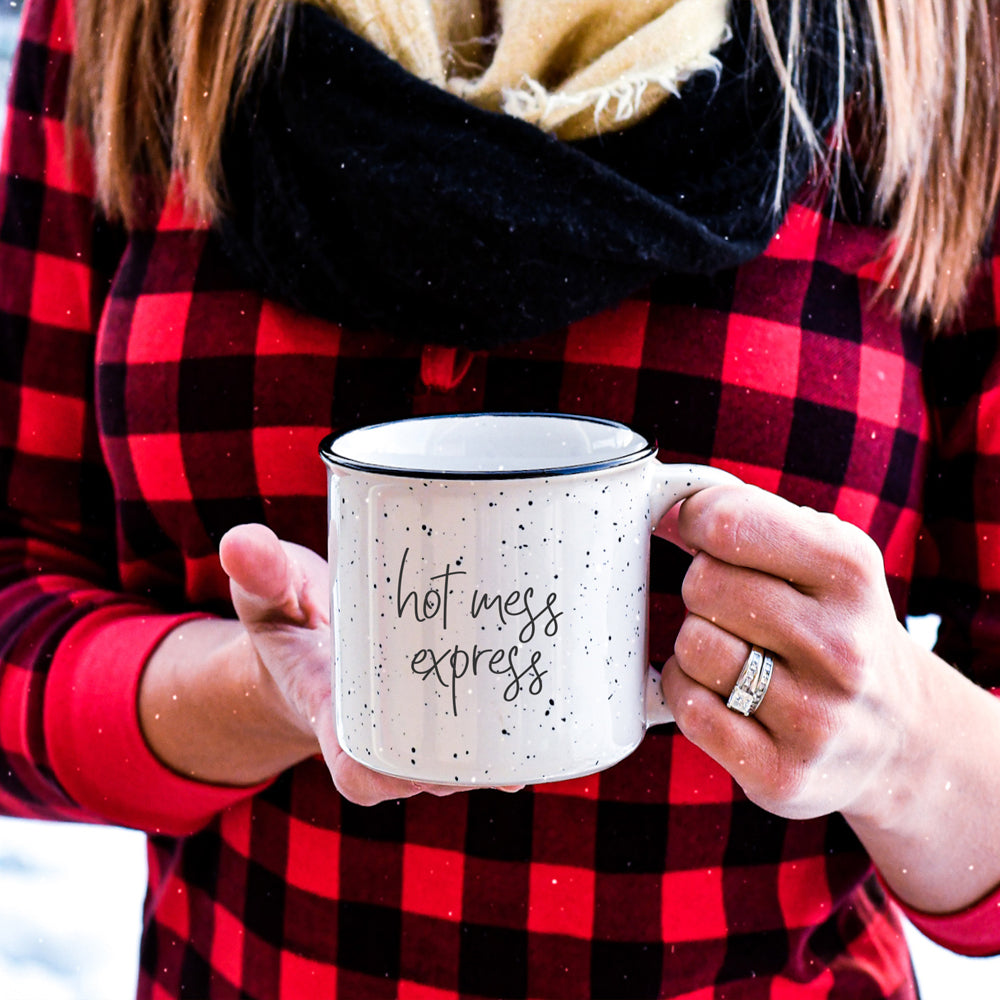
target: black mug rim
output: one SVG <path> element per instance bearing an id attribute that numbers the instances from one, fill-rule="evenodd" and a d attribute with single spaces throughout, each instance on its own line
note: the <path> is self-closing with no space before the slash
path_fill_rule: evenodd
<path id="1" fill-rule="evenodd" d="M 357 426 L 328 434 L 320 441 L 319 454 L 329 468 L 343 468 L 351 471 L 413 479 L 430 480 L 493 481 L 499 480 L 544 479 L 598 472 L 633 464 L 656 455 L 658 446 L 630 427 L 618 421 L 593 416 L 541 411 L 480 411 L 446 414 L 432 414 Z M 634 435 L 638 443 L 635 448 L 616 456 L 592 462 L 582 462 L 561 466 L 497 470 L 452 470 L 437 468 L 405 468 L 364 461 L 338 454 L 336 447 L 338 441 L 356 431 L 429 421 L 486 418 L 533 418 L 538 417 L 563 420 L 575 423 L 592 423 L 612 428 L 625 430 Z"/>

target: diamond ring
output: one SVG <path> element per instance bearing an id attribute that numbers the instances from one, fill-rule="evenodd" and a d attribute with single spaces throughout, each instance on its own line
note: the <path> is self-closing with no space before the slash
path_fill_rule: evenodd
<path id="1" fill-rule="evenodd" d="M 767 691 L 773 671 L 773 657 L 769 652 L 757 646 L 751 645 L 750 651 L 727 701 L 727 707 L 746 716 L 752 715 L 759 707 Z"/>

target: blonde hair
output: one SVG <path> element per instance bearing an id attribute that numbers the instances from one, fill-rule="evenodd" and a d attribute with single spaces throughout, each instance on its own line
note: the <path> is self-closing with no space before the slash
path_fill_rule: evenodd
<path id="1" fill-rule="evenodd" d="M 825 146 L 813 133 L 803 98 L 810 11 L 827 0 L 789 0 L 789 38 L 778 39 L 765 0 L 752 0 L 762 39 L 783 84 L 785 135 L 797 127 L 820 149 L 832 148 L 835 154 L 864 148 L 860 161 L 874 189 L 877 207 L 890 222 L 888 269 L 884 284 L 899 309 L 912 317 L 929 317 L 936 326 L 952 320 L 960 308 L 990 228 L 1000 191 L 1000 18 L 990 12 L 990 0 L 866 0 L 866 16 L 854 23 L 850 0 L 834 0 L 839 31 L 841 86 L 837 120 Z M 137 220 L 136 175 L 147 176 L 162 197 L 173 173 L 182 176 L 190 207 L 211 221 L 225 206 L 219 149 L 233 95 L 245 87 L 258 61 L 279 36 L 288 0 L 76 0 L 76 50 L 70 80 L 70 122 L 85 127 L 93 144 L 99 203 L 109 215 L 131 225 Z M 844 71 L 855 49 L 871 64 L 871 74 L 860 91 L 849 93 Z M 310 0 L 331 10 L 334 0 Z"/>
<path id="2" fill-rule="evenodd" d="M 1000 190 L 1000 17 L 990 11 L 990 0 L 866 0 L 867 24 L 852 24 L 849 0 L 835 0 L 843 81 L 833 143 L 842 149 L 849 145 L 848 128 L 859 129 L 853 144 L 864 149 L 864 169 L 874 194 L 876 210 L 891 224 L 887 266 L 882 291 L 889 291 L 898 310 L 913 317 L 928 317 L 935 328 L 951 322 L 959 311 L 991 230 Z M 808 136 L 811 129 L 799 96 L 803 88 L 799 75 L 807 40 L 796 31 L 809 20 L 809 3 L 824 0 L 788 0 L 791 30 L 786 49 L 782 50 L 771 25 L 766 0 L 753 0 L 768 51 L 784 84 L 786 135 L 793 118 Z M 872 63 L 870 76 L 860 93 L 845 93 L 843 71 L 851 47 Z"/>

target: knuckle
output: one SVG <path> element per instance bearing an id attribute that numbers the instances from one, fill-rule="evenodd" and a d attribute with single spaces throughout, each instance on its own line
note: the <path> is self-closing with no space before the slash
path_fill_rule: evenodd
<path id="1" fill-rule="evenodd" d="M 842 629 L 834 641 L 835 667 L 834 675 L 838 682 L 838 687 L 843 694 L 853 697 L 861 693 L 866 681 L 869 658 L 869 649 L 867 640 L 859 628 L 849 626 Z"/>
<path id="2" fill-rule="evenodd" d="M 795 745 L 800 757 L 800 764 L 804 768 L 807 763 L 823 759 L 827 752 L 838 730 L 834 714 L 825 706 L 815 701 L 804 710 Z"/>
<path id="3" fill-rule="evenodd" d="M 718 628 L 705 619 L 690 613 L 685 619 L 675 641 L 674 654 L 680 669 L 687 675 L 718 695 L 728 691 L 736 679 L 733 669 L 736 665 L 723 650 Z"/>
<path id="4" fill-rule="evenodd" d="M 703 619 L 696 615 L 690 614 L 685 618 L 675 640 L 674 651 L 682 667 L 688 666 L 692 664 L 705 654 L 709 647 L 709 624 Z"/>
<path id="5" fill-rule="evenodd" d="M 785 807 L 795 802 L 801 794 L 806 782 L 806 767 L 803 761 L 784 758 L 778 760 L 771 770 L 770 791 L 770 798 L 776 803 Z"/>
<path id="6" fill-rule="evenodd" d="M 747 516 L 747 510 L 739 491 L 735 490 L 720 491 L 720 496 L 716 504 L 716 516 L 710 519 L 705 530 L 709 546 L 714 551 L 726 552 L 737 555 L 754 541 L 755 533 Z"/>
<path id="7" fill-rule="evenodd" d="M 841 732 L 841 716 L 838 709 L 840 698 L 808 691 L 799 686 L 795 696 L 790 701 L 794 707 L 791 721 L 785 736 L 787 750 L 795 755 L 803 767 L 809 762 L 823 759 Z"/>
<path id="8" fill-rule="evenodd" d="M 813 631 L 802 635 L 802 648 L 807 652 L 813 673 L 834 696 L 851 699 L 860 696 L 868 684 L 872 658 L 872 634 L 863 618 L 852 615 L 831 615 L 829 621 L 817 623 Z"/>
<path id="9" fill-rule="evenodd" d="M 713 588 L 712 580 L 714 565 L 712 558 L 703 552 L 698 552 L 694 557 L 683 579 L 681 591 L 682 600 L 688 609 L 696 612 L 700 609 L 704 609 L 710 600 Z"/>
<path id="10" fill-rule="evenodd" d="M 740 766 L 733 771 L 733 776 L 751 801 L 763 808 L 778 815 L 789 817 L 797 813 L 807 785 L 808 764 L 774 746 L 757 748 L 756 752 L 749 752 L 739 762 Z"/>
<path id="11" fill-rule="evenodd" d="M 697 742 L 697 738 L 705 729 L 704 721 L 707 714 L 697 698 L 682 698 L 673 708 L 676 723 L 683 733 L 693 740 Z"/>
<path id="12" fill-rule="evenodd" d="M 705 690 L 698 695 L 682 698 L 673 707 L 675 720 L 682 733 L 695 744 L 701 746 L 709 746 L 718 744 L 718 732 L 720 725 L 716 696 Z"/>
<path id="13" fill-rule="evenodd" d="M 684 502 L 680 511 L 680 523 L 682 535 L 696 550 L 704 549 L 716 553 L 731 553 L 739 550 L 752 534 L 748 526 L 746 498 L 747 486 L 718 486 L 697 493 Z"/>
<path id="14" fill-rule="evenodd" d="M 874 540 L 861 529 L 851 523 L 840 520 L 834 514 L 820 515 L 827 523 L 821 527 L 831 541 L 832 549 L 831 554 L 837 576 L 845 583 L 856 588 L 865 585 L 871 581 L 884 577 L 884 562 L 882 554 Z"/>

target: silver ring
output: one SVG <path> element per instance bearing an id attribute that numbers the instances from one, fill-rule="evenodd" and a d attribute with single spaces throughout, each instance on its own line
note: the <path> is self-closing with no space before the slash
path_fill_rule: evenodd
<path id="1" fill-rule="evenodd" d="M 757 646 L 751 645 L 750 651 L 727 701 L 727 708 L 739 712 L 748 717 L 758 709 L 767 691 L 773 671 L 773 657 L 769 652 Z"/>

